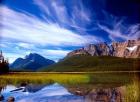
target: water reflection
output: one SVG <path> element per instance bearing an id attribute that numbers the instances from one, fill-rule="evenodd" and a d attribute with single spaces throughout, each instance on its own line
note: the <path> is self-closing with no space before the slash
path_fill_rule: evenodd
<path id="1" fill-rule="evenodd" d="M 83 102 L 83 97 L 74 95 L 69 92 L 68 91 L 66 88 L 57 83 L 54 83 L 54 84 L 42 87 L 42 89 L 40 86 L 41 89 L 37 91 L 34 91 L 37 89 L 33 86 L 27 85 L 27 87 L 25 87 L 26 91 L 21 89 L 21 87 L 18 88 L 13 86 L 8 85 L 5 90 L 2 91 L 2 93 L 6 99 L 7 98 L 10 96 L 11 96 L 15 97 L 16 101 L 19 102 L 77 102 L 75 101 Z M 22 90 L 17 90 L 20 89 Z"/>
<path id="2" fill-rule="evenodd" d="M 124 102 L 125 95 L 124 94 L 126 91 L 126 87 L 124 86 L 108 88 L 100 88 L 102 87 L 97 88 L 93 87 L 90 91 L 88 88 L 85 87 L 88 87 L 88 85 L 85 85 L 79 87 L 81 88 L 73 87 L 75 86 L 68 88 L 70 87 L 65 87 L 57 83 L 54 84 L 46 86 L 42 85 L 40 86 L 32 85 L 28 85 L 24 87 L 16 87 L 12 85 L 8 85 L 2 92 L 2 93 L 6 99 L 7 98 L 10 96 L 11 96 L 15 97 L 17 102 L 53 102 Z M 90 88 L 91 86 L 91 85 L 89 86 Z"/>
<path id="3" fill-rule="evenodd" d="M 131 79 L 129 74 L 124 77 L 124 73 L 122 76 L 120 74 L 116 80 L 116 78 L 112 77 L 110 80 L 110 77 L 106 75 L 104 76 L 100 75 L 100 77 L 96 77 L 93 75 L 91 75 L 92 81 L 89 83 L 73 84 L 67 83 L 69 84 L 59 83 L 56 82 L 56 83 L 45 85 L 47 84 L 39 84 L 25 83 L 21 83 L 15 86 L 16 85 L 5 85 L 7 86 L 2 89 L 1 87 L 1 93 L 4 97 L 6 99 L 11 96 L 15 98 L 16 101 L 14 102 L 140 102 L 140 75 L 138 74 L 131 75 Z M 119 79 L 120 77 L 120 80 L 117 79 Z"/>

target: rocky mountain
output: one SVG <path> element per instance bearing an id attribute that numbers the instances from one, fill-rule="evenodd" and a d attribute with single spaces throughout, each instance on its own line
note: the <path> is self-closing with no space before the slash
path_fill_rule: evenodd
<path id="1" fill-rule="evenodd" d="M 112 44 L 110 44 L 110 45 L 106 43 L 94 44 L 90 44 L 84 47 L 73 51 L 69 53 L 68 53 L 67 57 L 71 57 L 72 56 L 81 54 L 84 55 L 99 56 L 113 56 L 118 57 L 133 58 L 139 58 L 140 56 L 140 39 L 136 39 L 138 40 L 130 40 L 123 42 L 112 42 Z"/>
<path id="2" fill-rule="evenodd" d="M 51 60 L 47 59 L 40 55 L 35 53 L 32 53 L 28 55 L 24 58 L 19 58 L 14 61 L 10 66 L 11 69 L 16 70 L 26 70 L 35 71 L 40 68 L 46 66 L 54 64 L 55 62 Z"/>

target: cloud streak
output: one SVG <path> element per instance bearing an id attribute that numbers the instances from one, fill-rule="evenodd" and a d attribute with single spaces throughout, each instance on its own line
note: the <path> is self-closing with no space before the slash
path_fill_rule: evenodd
<path id="1" fill-rule="evenodd" d="M 105 8 L 97 7 L 96 3 L 91 6 L 87 1 L 85 5 L 82 0 L 73 0 L 65 2 L 65 0 L 34 0 L 28 3 L 31 3 L 29 7 L 26 1 L 28 10 L 24 7 L 15 6 L 15 9 L 7 5 L 1 5 L 0 10 L 1 11 L 0 15 L 3 19 L 0 23 L 2 38 L 0 44 L 1 49 L 10 57 L 10 63 L 14 59 L 18 57 L 23 56 L 32 52 L 41 54 L 47 58 L 54 59 L 52 60 L 57 60 L 64 57 L 67 53 L 71 51 L 72 49 L 81 47 L 90 43 L 95 43 L 107 41 L 116 41 L 120 40 L 137 39 L 140 35 L 140 24 L 128 24 L 124 17 L 117 17 L 102 10 Z M 36 9 L 38 12 L 32 10 L 32 7 Z"/>
<path id="2" fill-rule="evenodd" d="M 130 24 L 132 25 L 127 24 L 124 20 L 124 18 L 119 18 L 110 14 L 107 14 L 105 11 L 104 13 L 105 15 L 107 20 L 103 22 L 106 24 L 103 24 L 99 22 L 97 24 L 99 28 L 100 29 L 108 33 L 109 38 L 113 41 L 117 41 L 119 39 L 125 40 L 136 39 L 140 37 L 140 24 Z M 108 23 L 109 21 L 109 25 Z"/>
<path id="3" fill-rule="evenodd" d="M 82 35 L 82 36 L 77 33 L 67 29 L 60 27 L 58 24 L 54 23 L 47 23 L 42 21 L 35 17 L 31 15 L 29 16 L 25 14 L 20 13 L 12 10 L 6 7 L 4 7 L 0 9 L 2 9 L 4 13 L 3 14 L 3 24 L 2 22 L 3 28 L 2 32 L 3 34 L 3 38 L 13 39 L 18 40 L 23 42 L 39 44 L 46 45 L 59 45 L 57 46 L 70 45 L 77 46 L 82 45 L 93 42 L 95 42 L 99 39 L 97 37 L 88 35 Z"/>
<path id="4" fill-rule="evenodd" d="M 93 43 L 101 41 L 102 39 L 95 36 L 86 34 L 82 34 L 82 35 L 78 33 L 60 26 L 58 23 L 50 22 L 52 21 L 46 22 L 45 22 L 38 18 L 26 12 L 24 13 L 18 12 L 11 9 L 5 6 L 1 6 L 0 9 L 2 12 L 0 15 L 1 16 L 3 17 L 3 22 L 0 22 L 0 23 L 2 26 L 2 41 L 1 46 L 4 51 L 6 51 L 8 57 L 9 57 L 11 63 L 13 60 L 13 59 L 17 58 L 26 54 L 28 53 L 26 52 L 33 52 L 40 53 L 39 50 L 45 51 L 44 55 L 52 59 L 57 60 L 65 56 L 68 51 L 63 50 L 56 50 L 50 49 L 52 48 L 46 50 L 46 48 L 41 49 L 36 46 L 36 45 L 45 46 L 56 46 L 60 47 L 71 46 L 83 46 L 89 43 Z M 6 41 L 9 43 L 4 43 L 4 41 Z M 13 48 L 14 50 L 14 51 L 12 50 Z M 12 56 L 13 54 L 13 58 Z"/>
<path id="5" fill-rule="evenodd" d="M 42 12 L 43 17 L 46 21 L 50 21 L 52 20 L 62 26 L 65 26 L 74 28 L 74 29 L 79 31 L 83 30 L 81 31 L 86 31 L 85 27 L 90 24 L 91 19 L 91 15 L 88 9 L 85 8 L 82 2 L 83 1 L 78 1 L 78 2 L 74 0 L 68 1 L 73 4 L 69 8 L 68 5 L 65 4 L 67 3 L 62 0 L 56 1 L 58 0 L 49 0 L 46 2 L 42 0 L 34 0 L 34 4 L 35 4 L 39 7 Z M 43 15 L 47 15 L 47 17 L 46 17 Z"/>

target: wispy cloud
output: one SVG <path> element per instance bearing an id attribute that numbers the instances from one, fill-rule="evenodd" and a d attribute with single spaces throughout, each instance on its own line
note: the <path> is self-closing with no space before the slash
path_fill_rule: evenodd
<path id="1" fill-rule="evenodd" d="M 20 42 L 16 44 L 18 45 L 17 46 L 27 49 L 34 49 L 35 47 L 35 45 L 26 43 Z"/>
<path id="2" fill-rule="evenodd" d="M 2 47 L 4 52 L 4 56 L 9 59 L 10 64 L 11 63 L 16 59 L 20 57 L 23 58 L 27 55 L 31 53 L 37 53 L 45 57 L 46 58 L 51 59 L 55 61 L 59 61 L 57 60 L 61 59 L 66 56 L 66 54 L 70 52 L 72 50 L 65 50 L 60 48 L 60 49 L 43 48 L 39 48 L 34 46 L 33 48 L 31 44 L 31 46 L 27 44 L 23 43 L 13 43 L 9 44 L 11 43 L 7 44 L 6 43 L 1 45 L 5 46 L 3 47 Z"/>
<path id="3" fill-rule="evenodd" d="M 103 30 L 108 33 L 109 37 L 112 41 L 117 41 L 119 39 L 127 40 L 134 39 L 138 39 L 136 38 L 140 37 L 140 24 L 132 24 L 130 25 L 125 22 L 124 18 L 119 18 L 110 14 L 108 14 L 104 12 L 106 21 L 102 21 L 104 22 L 104 24 L 99 22 L 97 24 L 99 28 L 99 29 Z"/>
<path id="4" fill-rule="evenodd" d="M 44 14 L 49 15 L 51 14 L 49 9 L 48 6 L 46 6 L 45 2 L 42 0 L 34 0 L 34 4 L 38 6 L 39 8 Z"/>
<path id="5" fill-rule="evenodd" d="M 42 50 L 42 54 L 48 58 L 49 58 L 56 61 L 56 62 L 60 59 L 64 58 L 71 50 L 53 50 L 49 49 L 51 50 L 44 50 L 46 49 Z"/>
<path id="6" fill-rule="evenodd" d="M 91 18 L 91 14 L 89 10 L 85 8 L 82 2 L 83 1 L 77 1 L 73 0 L 69 1 L 74 5 L 71 5 L 69 8 L 68 5 L 65 4 L 67 3 L 62 0 L 49 0 L 46 2 L 42 0 L 34 0 L 34 4 L 35 4 L 39 7 L 42 12 L 42 14 L 43 18 L 47 21 L 49 21 L 49 18 L 53 19 L 53 21 L 57 22 L 59 25 L 64 26 L 72 27 L 76 29 L 77 30 L 79 30 L 86 31 L 85 26 L 86 28 L 87 24 L 90 24 Z M 46 15 L 47 15 L 47 17 L 43 16 Z"/>
<path id="7" fill-rule="evenodd" d="M 2 48 L 9 57 L 10 61 L 18 57 L 23 56 L 32 52 L 41 54 L 47 58 L 54 59 L 52 60 L 57 60 L 64 57 L 69 51 L 75 47 L 80 47 L 90 43 L 94 43 L 101 42 L 109 38 L 111 41 L 115 41 L 119 39 L 127 40 L 128 39 L 134 39 L 139 37 L 140 35 L 140 24 L 134 24 L 130 25 L 126 22 L 124 18 L 117 17 L 104 11 L 102 13 L 104 14 L 97 14 L 100 13 L 93 10 L 92 12 L 86 5 L 84 5 L 82 0 L 71 0 L 68 4 L 63 0 L 33 0 L 32 3 L 33 7 L 36 7 L 36 9 L 41 12 L 36 13 L 30 12 L 29 13 L 27 9 L 20 8 L 20 7 L 16 9 L 12 9 L 7 6 L 2 6 L 1 4 L 0 11 L 1 11 L 0 16 L 4 20 L 0 23 L 2 38 L 0 44 L 1 50 Z M 103 30 L 103 34 L 109 34 L 106 37 L 99 32 Z M 62 49 L 65 47 L 69 48 L 70 50 L 65 49 Z M 97 16 L 104 16 L 103 19 L 99 19 L 102 18 Z M 55 48 L 61 48 L 59 49 L 53 49 Z"/>
<path id="8" fill-rule="evenodd" d="M 57 1 L 52 1 L 51 4 L 52 8 L 54 11 L 56 15 L 58 21 L 60 21 L 62 23 L 68 23 L 69 22 L 69 18 L 66 7 L 65 7 L 63 3 L 55 2 Z"/>
<path id="9" fill-rule="evenodd" d="M 30 16 L 25 14 L 14 11 L 6 7 L 2 7 L 1 9 L 3 10 L 3 23 L 1 22 L 3 26 L 3 31 L 2 29 L 3 37 L 4 38 L 6 38 L 18 40 L 23 42 L 41 44 L 46 45 L 57 45 L 61 46 L 66 45 L 72 45 L 77 46 L 82 45 L 88 43 L 95 42 L 99 39 L 97 37 L 88 35 L 82 35 L 82 36 L 70 30 L 60 27 L 58 24 L 54 23 L 46 23 L 35 17 L 31 15 Z"/>
<path id="10" fill-rule="evenodd" d="M 1 16 L 3 17 L 3 22 L 0 22 L 3 28 L 2 29 L 2 42 L 1 46 L 3 46 L 3 49 L 6 50 L 7 54 L 8 57 L 9 55 L 9 59 L 12 60 L 20 56 L 20 54 L 22 54 L 21 57 L 22 56 L 28 53 L 25 52 L 34 52 L 38 53 L 40 49 L 36 47 L 36 45 L 45 46 L 59 46 L 57 47 L 66 46 L 82 46 L 89 43 L 93 43 L 101 41 L 102 39 L 95 36 L 86 34 L 82 34 L 82 35 L 69 29 L 62 27 L 57 23 L 51 22 L 45 22 L 38 18 L 28 13 L 18 12 L 11 9 L 5 6 L 1 6 L 0 9 L 2 12 L 0 15 Z M 58 50 L 46 49 L 44 55 L 47 57 L 57 60 L 65 56 L 68 51 L 63 50 Z M 8 43 L 4 43 L 5 39 Z M 9 46 L 6 48 L 4 48 L 4 46 Z M 44 51 L 45 48 L 41 50 Z M 15 49 L 15 51 L 14 51 L 11 49 Z M 55 58 L 53 57 L 51 56 L 55 56 Z M 21 52 L 18 54 L 16 53 Z M 13 58 L 12 56 L 13 54 Z"/>
<path id="11" fill-rule="evenodd" d="M 53 55 L 60 56 L 64 56 L 72 50 L 43 50 L 41 51 L 45 54 L 46 52 L 46 55 L 52 56 Z"/>
<path id="12" fill-rule="evenodd" d="M 0 43 L 0 48 L 4 48 L 8 47 L 6 44 L 2 43 Z"/>
<path id="13" fill-rule="evenodd" d="M 7 59 L 8 57 L 9 63 L 10 63 L 14 62 L 16 59 L 20 57 L 20 58 L 24 58 L 25 54 L 21 53 L 17 53 L 9 52 L 4 52 L 4 55 Z"/>

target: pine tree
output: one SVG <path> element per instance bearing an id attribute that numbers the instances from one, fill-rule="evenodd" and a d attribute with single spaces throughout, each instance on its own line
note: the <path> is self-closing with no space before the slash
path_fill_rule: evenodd
<path id="1" fill-rule="evenodd" d="M 1 50 L 0 55 L 0 74 L 9 72 L 9 65 L 8 60 L 5 60 L 3 55 Z"/>

